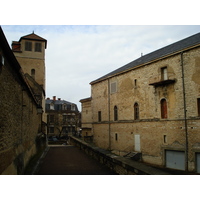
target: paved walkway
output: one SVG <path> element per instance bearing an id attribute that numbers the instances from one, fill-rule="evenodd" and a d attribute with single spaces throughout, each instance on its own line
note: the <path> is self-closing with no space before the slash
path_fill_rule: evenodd
<path id="1" fill-rule="evenodd" d="M 90 157 L 76 147 L 68 145 L 64 146 L 50 146 L 50 147 L 47 153 L 44 158 L 41 159 L 41 161 L 36 170 L 35 175 L 117 175 L 109 169 L 105 166 L 104 166 L 94 159 Z"/>

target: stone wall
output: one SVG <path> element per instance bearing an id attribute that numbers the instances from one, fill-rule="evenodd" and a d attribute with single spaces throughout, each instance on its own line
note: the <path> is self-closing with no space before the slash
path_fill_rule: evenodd
<path id="1" fill-rule="evenodd" d="M 15 66 L 8 60 L 6 55 L 4 55 L 5 63 L 2 68 L 0 75 L 0 85 L 1 83 L 0 92 L 1 96 L 0 101 L 1 112 L 0 113 L 0 174 L 23 174 L 26 166 L 29 160 L 37 151 L 37 145 L 36 141 L 41 130 L 41 114 L 37 114 L 37 105 L 33 98 L 29 89 L 23 80 L 22 76 L 14 70 Z"/>
<path id="2" fill-rule="evenodd" d="M 81 133 L 83 137 L 86 136 L 92 136 L 92 111 L 91 102 L 91 98 L 86 98 L 88 99 L 84 99 L 80 100 L 82 108 L 81 111 L 81 129 L 82 129 Z"/>
<path id="3" fill-rule="evenodd" d="M 144 162 L 155 164 L 161 166 L 165 166 L 165 149 L 185 151 L 186 133 L 184 115 L 183 77 L 181 64 L 183 63 L 184 73 L 187 116 L 188 130 L 188 153 L 189 171 L 195 171 L 195 152 L 199 152 L 200 122 L 197 110 L 197 100 L 200 96 L 200 48 L 194 48 L 183 53 L 183 61 L 180 53 L 131 70 L 92 84 L 92 103 L 93 125 L 94 143 L 100 147 L 105 149 L 125 151 L 137 151 L 136 146 L 135 135 L 139 135 L 140 139 L 140 150 L 142 153 L 142 158 Z M 156 85 L 155 83 L 161 81 L 161 68 L 167 67 L 168 78 L 172 81 L 165 84 Z M 167 119 L 161 119 L 161 99 L 167 100 Z M 139 106 L 139 119 L 134 120 L 134 105 L 137 102 Z M 117 88 L 116 92 L 109 93 L 112 83 L 116 83 Z M 117 106 L 118 114 L 118 120 L 114 122 L 114 107 Z M 98 112 L 101 111 L 101 122 L 98 121 Z"/>
<path id="4" fill-rule="evenodd" d="M 98 147 L 95 147 L 83 141 L 72 136 L 70 136 L 70 144 L 76 146 L 87 154 L 93 158 L 97 160 L 102 164 L 108 167 L 115 172 L 120 175 L 169 175 L 169 173 L 163 171 L 141 163 L 113 154 L 109 151 L 107 151 Z"/>

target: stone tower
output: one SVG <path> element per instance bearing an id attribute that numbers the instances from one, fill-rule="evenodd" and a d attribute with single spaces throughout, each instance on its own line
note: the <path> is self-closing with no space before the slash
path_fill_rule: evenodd
<path id="1" fill-rule="evenodd" d="M 45 50 L 47 47 L 47 40 L 37 35 L 33 33 L 25 36 L 21 37 L 19 41 L 13 41 L 12 44 L 12 50 L 23 70 L 23 72 L 29 74 L 44 90 L 45 92 Z"/>

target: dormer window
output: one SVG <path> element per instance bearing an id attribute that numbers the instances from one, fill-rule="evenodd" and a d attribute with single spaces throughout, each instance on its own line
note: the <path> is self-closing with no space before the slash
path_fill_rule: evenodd
<path id="1" fill-rule="evenodd" d="M 50 110 L 54 110 L 54 104 L 52 102 L 50 105 Z"/>
<path id="2" fill-rule="evenodd" d="M 42 52 L 42 44 L 37 42 L 35 44 L 35 52 Z"/>
<path id="3" fill-rule="evenodd" d="M 67 105 L 65 104 L 63 104 L 63 110 L 67 110 Z"/>
<path id="4" fill-rule="evenodd" d="M 71 106 L 71 110 L 74 111 L 75 111 L 75 105 L 72 104 Z"/>
<path id="5" fill-rule="evenodd" d="M 26 41 L 25 44 L 25 51 L 32 51 L 32 42 L 28 41 Z"/>

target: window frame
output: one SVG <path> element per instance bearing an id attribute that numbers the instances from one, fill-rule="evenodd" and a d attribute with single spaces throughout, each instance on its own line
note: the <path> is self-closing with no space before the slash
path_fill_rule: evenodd
<path id="1" fill-rule="evenodd" d="M 42 43 L 40 42 L 35 42 L 35 49 L 34 47 L 35 52 L 42 52 Z"/>
<path id="2" fill-rule="evenodd" d="M 101 111 L 98 111 L 98 122 L 101 122 L 102 120 L 102 115 Z"/>
<path id="3" fill-rule="evenodd" d="M 110 85 L 110 94 L 113 94 L 117 92 L 117 82 L 115 81 L 113 82 L 111 82 Z"/>
<path id="4" fill-rule="evenodd" d="M 30 41 L 25 41 L 25 51 L 32 51 L 32 42 Z"/>
<path id="5" fill-rule="evenodd" d="M 118 121 L 118 108 L 115 104 L 114 109 L 114 121 Z"/>
<path id="6" fill-rule="evenodd" d="M 167 66 L 163 67 L 161 69 L 161 80 L 163 81 L 168 80 L 168 71 Z"/>
<path id="7" fill-rule="evenodd" d="M 139 120 L 139 105 L 136 101 L 134 104 L 134 120 Z"/>
<path id="8" fill-rule="evenodd" d="M 160 101 L 160 105 L 161 115 L 161 119 L 167 119 L 168 117 L 168 109 L 167 100 L 164 98 L 163 97 Z"/>

